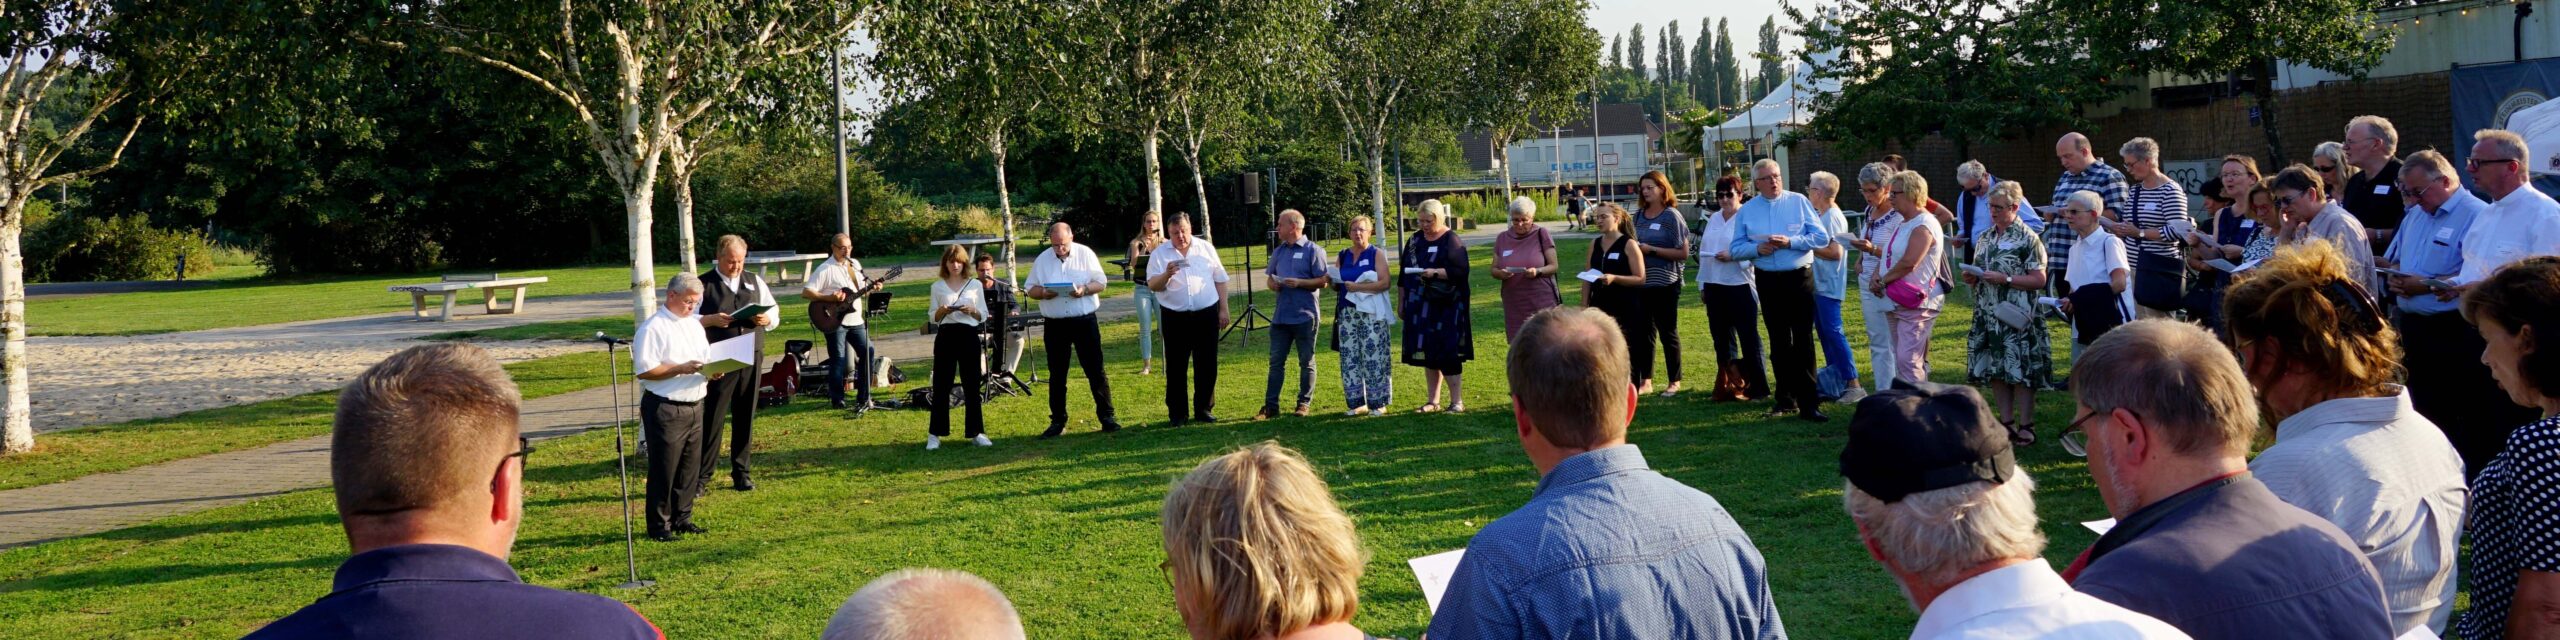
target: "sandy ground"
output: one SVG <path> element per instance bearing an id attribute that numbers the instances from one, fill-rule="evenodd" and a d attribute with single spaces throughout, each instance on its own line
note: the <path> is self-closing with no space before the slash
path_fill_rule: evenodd
<path id="1" fill-rule="evenodd" d="M 485 316 L 459 307 L 453 322 L 414 321 L 405 313 L 129 337 L 34 337 L 29 339 L 32 421 L 39 432 L 173 415 L 190 411 L 256 402 L 338 388 L 359 372 L 398 350 L 419 344 L 418 336 L 451 331 L 482 329 L 627 312 L 627 298 L 619 294 L 535 300 L 524 314 Z M 478 342 L 505 363 L 598 348 L 591 343 L 552 341 Z"/>

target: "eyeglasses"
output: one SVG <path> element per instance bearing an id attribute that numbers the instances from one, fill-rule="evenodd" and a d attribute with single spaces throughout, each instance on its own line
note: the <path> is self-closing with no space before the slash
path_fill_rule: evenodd
<path id="1" fill-rule="evenodd" d="M 2515 159 L 2504 159 L 2498 158 L 2488 159 L 2472 158 L 2467 160 L 2467 164 L 2470 169 L 2476 171 L 2484 165 L 2492 165 L 2502 163 L 2514 163 L 2519 161 Z"/>
<path id="2" fill-rule="evenodd" d="M 2296 200 L 2298 196 L 2276 196 L 2273 200 L 2273 204 L 2278 207 L 2290 207 Z"/>
<path id="3" fill-rule="evenodd" d="M 2087 458 L 2086 446 L 2087 436 L 2083 426 L 2088 420 L 2109 412 L 2104 410 L 2096 410 L 2080 416 L 2067 425 L 2057 438 L 2063 449 L 2073 457 Z M 2139 419 L 2139 414 L 2128 409 L 2126 411 Z"/>
<path id="4" fill-rule="evenodd" d="M 2324 173 L 2334 172 L 2337 170 L 2337 166 L 2333 165 L 2324 165 L 2314 164 L 2313 167 L 2316 171 Z"/>
<path id="5" fill-rule="evenodd" d="M 2014 210 L 2018 209 L 2018 206 L 2014 204 L 1999 204 L 1995 203 L 1988 206 L 1994 210 Z"/>
<path id="6" fill-rule="evenodd" d="M 529 438 L 522 436 L 518 436 L 519 446 L 518 450 L 504 457 L 508 458 L 525 457 L 529 462 L 529 456 L 535 449 L 530 443 Z"/>

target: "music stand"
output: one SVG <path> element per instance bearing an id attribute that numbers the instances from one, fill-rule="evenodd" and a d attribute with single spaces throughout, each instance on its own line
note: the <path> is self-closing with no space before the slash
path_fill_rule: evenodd
<path id="1" fill-rule="evenodd" d="M 1275 323 L 1258 308 L 1253 277 L 1254 269 L 1253 253 L 1255 247 L 1249 244 L 1245 249 L 1244 269 L 1247 273 L 1246 284 L 1246 306 L 1223 331 L 1218 339 L 1221 343 L 1240 328 L 1248 338 L 1255 331 L 1270 328 Z M 1266 233 L 1265 247 L 1276 245 L 1276 197 L 1269 193 L 1248 192 L 1248 198 L 1258 197 L 1266 207 L 1266 213 L 1269 223 Z M 1260 191 L 1276 191 L 1277 181 L 1277 167 L 1265 168 L 1269 176 Z M 1269 252 L 1266 248 L 1265 257 L 1267 262 Z"/>

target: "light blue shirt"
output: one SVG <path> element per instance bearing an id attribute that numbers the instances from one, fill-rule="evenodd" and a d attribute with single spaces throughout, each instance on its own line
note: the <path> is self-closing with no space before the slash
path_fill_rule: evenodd
<path id="1" fill-rule="evenodd" d="M 1761 272 L 1798 270 L 1808 266 L 1814 261 L 1810 251 L 1831 244 L 1831 234 L 1824 229 L 1824 223 L 1801 194 L 1783 191 L 1775 198 L 1755 197 L 1744 203 L 1736 218 L 1738 225 L 1734 239 L 1728 249 L 1734 256 L 1759 256 L 1752 260 L 1754 267 Z M 1763 257 L 1758 252 L 1758 244 L 1773 234 L 1790 236 L 1788 246 Z"/>
<path id="2" fill-rule="evenodd" d="M 1470 542 L 1431 621 L 1427 637 L 1499 640 L 1517 638 L 1578 638 L 1783 639 L 1786 633 L 1770 592 L 1765 561 L 1733 518 L 1711 496 L 1652 471 L 1634 445 L 1617 445 L 1583 453 L 1561 461 L 1539 484 L 1529 503 L 1482 528 Z"/>
<path id="3" fill-rule="evenodd" d="M 1837 259 L 1828 259 L 1816 257 L 1813 263 L 1813 284 L 1817 295 L 1834 300 L 1845 300 L 1847 251 L 1844 246 L 1842 257 Z M 1836 205 L 1819 214 L 1825 229 L 1835 240 L 1848 237 L 1849 233 L 1847 220 L 1843 211 Z"/>
<path id="4" fill-rule="evenodd" d="M 2409 208 L 2385 253 L 2386 257 L 2399 265 L 2399 270 L 2410 274 L 2450 281 L 2460 274 L 2463 265 L 2462 244 L 2477 215 L 2489 205 L 2465 189 L 2457 189 L 2438 211 L 2427 212 L 2422 205 Z M 2460 299 L 2442 300 L 2431 294 L 2395 297 L 2400 308 L 2407 313 L 2434 314 L 2458 311 Z"/>

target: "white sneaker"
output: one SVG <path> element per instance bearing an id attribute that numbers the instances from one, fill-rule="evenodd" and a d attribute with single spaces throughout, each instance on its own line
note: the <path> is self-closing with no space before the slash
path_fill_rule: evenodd
<path id="1" fill-rule="evenodd" d="M 925 450 L 938 450 L 941 444 L 939 436 L 928 435 L 927 441 L 925 445 Z"/>
<path id="2" fill-rule="evenodd" d="M 1867 392 L 1861 387 L 1852 387 L 1841 395 L 1838 401 L 1845 404 L 1854 404 L 1867 395 Z"/>
<path id="3" fill-rule="evenodd" d="M 1348 410 L 1345 415 L 1348 416 L 1362 416 L 1367 414 L 1368 410 L 1366 407 L 1359 407 Z"/>
<path id="4" fill-rule="evenodd" d="M 972 440 L 977 446 L 985 447 L 994 445 L 993 443 L 989 438 L 984 435 L 974 436 Z"/>

